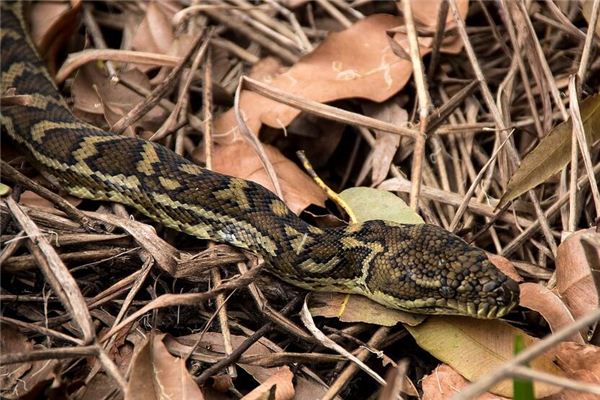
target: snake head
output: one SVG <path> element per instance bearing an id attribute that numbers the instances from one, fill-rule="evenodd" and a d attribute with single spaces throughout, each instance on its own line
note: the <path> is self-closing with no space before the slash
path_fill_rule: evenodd
<path id="1" fill-rule="evenodd" d="M 366 295 L 374 300 L 394 308 L 416 313 L 463 315 L 485 319 L 498 318 L 508 313 L 519 302 L 519 289 L 518 284 L 495 267 L 489 260 L 484 251 L 470 245 L 457 236 L 437 226 L 425 224 L 417 225 L 403 225 L 381 221 L 369 221 L 362 224 L 358 234 L 365 243 L 374 243 L 379 242 L 384 250 L 371 257 L 370 266 L 364 280 Z"/>

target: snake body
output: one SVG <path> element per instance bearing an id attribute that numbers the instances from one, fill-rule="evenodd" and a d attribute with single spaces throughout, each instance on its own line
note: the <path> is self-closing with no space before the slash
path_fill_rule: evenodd
<path id="1" fill-rule="evenodd" d="M 306 289 L 361 294 L 389 307 L 418 313 L 468 315 L 480 318 L 496 318 L 504 315 L 518 303 L 519 291 L 517 284 L 493 266 L 483 251 L 469 245 L 460 238 L 434 225 L 405 225 L 383 221 L 372 221 L 335 228 L 323 229 L 310 225 L 291 212 L 280 199 L 258 184 L 204 169 L 159 144 L 132 137 L 119 136 L 79 120 L 71 112 L 55 86 L 28 35 L 20 3 L 2 2 L 1 50 L 2 94 L 22 95 L 23 101 L 2 108 L 1 117 L 2 128 L 26 154 L 33 165 L 50 175 L 70 193 L 81 198 L 122 203 L 166 226 L 202 239 L 210 239 L 261 254 L 272 273 L 285 281 Z"/>

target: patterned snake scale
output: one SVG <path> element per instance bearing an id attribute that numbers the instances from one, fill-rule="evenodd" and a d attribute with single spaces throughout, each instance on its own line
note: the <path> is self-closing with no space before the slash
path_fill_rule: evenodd
<path id="1" fill-rule="evenodd" d="M 81 198 L 122 203 L 168 227 L 202 239 L 209 239 L 252 251 L 263 256 L 271 273 L 289 283 L 306 289 L 360 294 L 389 307 L 423 314 L 455 314 L 483 318 L 497 318 L 507 314 L 518 302 L 519 286 L 491 264 L 483 251 L 469 245 L 456 236 L 434 225 L 404 225 L 382 221 L 372 221 L 324 230 L 308 224 L 291 212 L 281 200 L 258 184 L 206 170 L 158 144 L 132 137 L 119 136 L 83 122 L 72 115 L 41 61 L 28 35 L 21 7 L 18 3 L 3 2 L 1 20 L 1 94 L 26 95 L 23 104 L 5 106 L 1 111 L 2 128 L 26 154 L 35 166 L 51 176 L 73 195 Z"/>

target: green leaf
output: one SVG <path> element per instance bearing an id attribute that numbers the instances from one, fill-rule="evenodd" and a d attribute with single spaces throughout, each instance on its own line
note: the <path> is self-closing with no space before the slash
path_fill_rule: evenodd
<path id="1" fill-rule="evenodd" d="M 513 400 L 535 400 L 534 393 L 533 383 L 530 379 L 517 378 L 513 378 Z M 517 335 L 514 339 L 514 353 L 515 355 L 523 351 L 525 347 L 523 336 Z M 524 366 L 528 366 L 527 362 Z"/>
<path id="2" fill-rule="evenodd" d="M 405 224 L 423 224 L 424 222 L 421 217 L 412 210 L 402 199 L 390 192 L 366 187 L 357 187 L 344 190 L 339 195 L 354 212 L 359 222 L 371 220 L 385 220 Z"/>
<path id="3" fill-rule="evenodd" d="M 11 190 L 12 189 L 8 186 L 2 183 L 0 183 L 0 197 L 3 197 L 9 194 Z"/>
<path id="4" fill-rule="evenodd" d="M 497 207 L 500 208 L 515 198 L 545 181 L 550 177 L 561 170 L 569 163 L 570 159 L 572 136 L 572 121 L 568 120 L 555 127 L 523 160 L 508 184 L 506 190 Z M 580 103 L 580 111 L 586 137 L 589 145 L 600 139 L 600 94 L 594 94 Z"/>

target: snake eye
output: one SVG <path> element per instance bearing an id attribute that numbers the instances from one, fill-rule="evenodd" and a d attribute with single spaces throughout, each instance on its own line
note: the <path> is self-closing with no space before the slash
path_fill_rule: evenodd
<path id="1" fill-rule="evenodd" d="M 442 297 L 447 299 L 449 298 L 453 298 L 455 295 L 455 290 L 452 288 L 448 286 L 441 286 L 439 290 L 440 294 Z"/>

